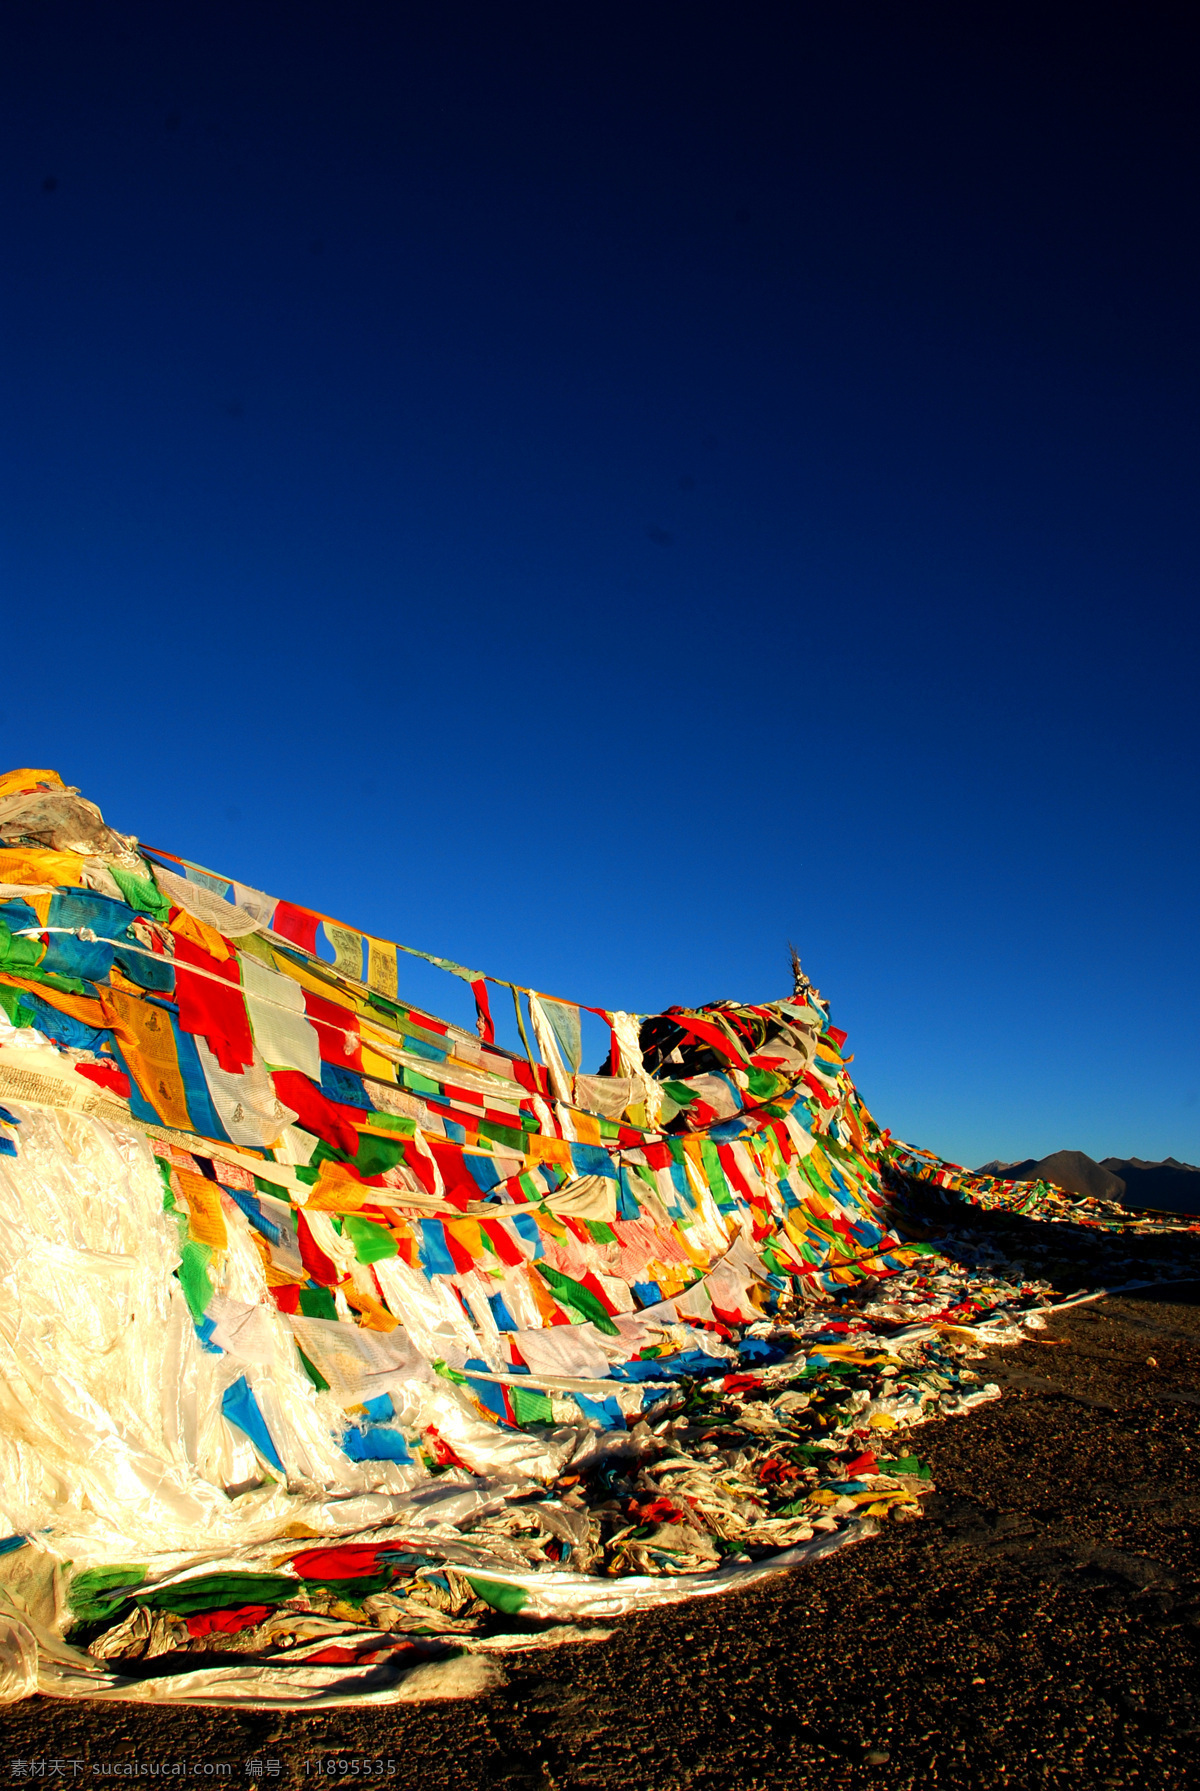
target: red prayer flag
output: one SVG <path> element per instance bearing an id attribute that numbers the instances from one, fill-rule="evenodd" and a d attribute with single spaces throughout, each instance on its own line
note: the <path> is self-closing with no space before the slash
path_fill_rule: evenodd
<path id="1" fill-rule="evenodd" d="M 484 1044 L 494 1044 L 495 1032 L 485 980 L 481 977 L 470 984 L 475 997 L 477 1009 L 477 1031 Z"/>
<path id="2" fill-rule="evenodd" d="M 426 1140 L 440 1170 L 447 1195 L 452 1199 L 456 1196 L 472 1200 L 480 1198 L 480 1188 L 464 1164 L 461 1149 L 448 1141 L 430 1137 Z M 422 1174 L 414 1159 L 409 1157 L 406 1150 L 406 1160 L 418 1175 Z M 434 1192 L 432 1184 L 427 1191 Z"/>
<path id="3" fill-rule="evenodd" d="M 331 1287 L 338 1285 L 341 1277 L 335 1265 L 317 1243 L 303 1210 L 297 1213 L 299 1251 L 302 1263 L 309 1276 L 320 1285 Z"/>
<path id="4" fill-rule="evenodd" d="M 260 1605 L 252 1605 L 241 1607 L 196 1613 L 185 1619 L 189 1637 L 200 1637 L 215 1633 L 233 1635 L 262 1622 L 271 1614 L 272 1607 Z"/>
<path id="5" fill-rule="evenodd" d="M 128 1099 L 131 1093 L 131 1080 L 114 1066 L 103 1064 L 84 1064 L 80 1063 L 75 1066 L 76 1072 L 96 1084 Z"/>
<path id="6" fill-rule="evenodd" d="M 708 1044 L 728 1061 L 741 1062 L 741 1055 L 728 1036 L 717 1024 L 690 1016 L 679 1017 L 677 1023 L 681 1029 Z"/>
<path id="7" fill-rule="evenodd" d="M 279 1099 L 297 1114 L 297 1124 L 351 1157 L 357 1154 L 360 1140 L 352 1120 L 365 1121 L 367 1111 L 331 1101 L 309 1078 L 294 1070 L 280 1070 L 272 1073 L 272 1080 Z"/>
<path id="8" fill-rule="evenodd" d="M 482 1231 L 495 1248 L 497 1255 L 502 1262 L 509 1266 L 519 1266 L 525 1261 L 524 1256 L 500 1221 L 492 1219 L 481 1219 L 479 1223 Z"/>
<path id="9" fill-rule="evenodd" d="M 314 1025 L 317 1035 L 319 1053 L 323 1061 L 357 1071 L 362 1071 L 362 1043 L 358 1019 L 354 1011 L 305 989 L 303 993 L 306 1015 Z"/>
<path id="10" fill-rule="evenodd" d="M 254 1047 L 236 955 L 220 961 L 186 936 L 175 934 L 176 996 L 181 1030 L 204 1038 L 223 1072 L 239 1074 L 254 1063 Z"/>
<path id="11" fill-rule="evenodd" d="M 277 903 L 270 923 L 272 930 L 312 955 L 316 955 L 316 930 L 320 918 L 314 913 L 280 899 Z"/>
<path id="12" fill-rule="evenodd" d="M 381 1544 L 368 1545 L 348 1545 L 306 1550 L 292 1557 L 291 1565 L 304 1580 L 328 1580 L 365 1578 L 376 1573 Z"/>

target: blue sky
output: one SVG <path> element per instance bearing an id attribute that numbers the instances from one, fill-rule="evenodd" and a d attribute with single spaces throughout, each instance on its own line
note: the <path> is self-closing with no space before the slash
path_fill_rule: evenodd
<path id="1" fill-rule="evenodd" d="M 864 1098 L 900 1134 L 968 1163 L 1064 1148 L 1200 1160 L 1196 801 L 1196 130 L 1185 14 L 1015 9 L 970 18 L 951 6 L 734 9 L 395 8 L 86 6 L 13 0 L 0 24 L 3 219 L 0 563 L 10 653 L 0 729 L 4 764 L 51 765 L 140 837 L 370 929 L 583 1002 L 633 1009 L 784 993 L 790 938 L 848 1032 Z"/>

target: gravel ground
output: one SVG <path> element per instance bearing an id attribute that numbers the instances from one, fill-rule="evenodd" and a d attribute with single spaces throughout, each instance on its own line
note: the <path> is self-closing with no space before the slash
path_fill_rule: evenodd
<path id="1" fill-rule="evenodd" d="M 746 1594 L 661 1611 L 615 1625 L 609 1640 L 505 1657 L 506 1685 L 480 1700 L 300 1715 L 30 1701 L 6 1709 L 0 1778 L 12 1779 L 12 1761 L 62 1760 L 62 1778 L 94 1784 L 97 1762 L 150 1765 L 168 1761 L 228 1762 L 236 1784 L 251 1783 L 247 1760 L 278 1766 L 267 1785 L 346 1777 L 406 1789 L 719 1787 L 789 1791 L 854 1782 L 868 1786 L 1181 1786 L 1196 1782 L 1200 1719 L 1200 1283 L 1174 1280 L 1061 1313 L 1037 1341 L 990 1353 L 985 1374 L 1005 1386 L 1003 1400 L 913 1433 L 913 1448 L 932 1465 L 936 1487 L 923 1522 L 888 1526 L 877 1539 Z M 1200 1268 L 1195 1238 L 1118 1245 L 1055 1227 L 1046 1256 L 1047 1228 L 989 1218 L 1015 1253 L 1023 1241 L 1064 1289 Z"/>

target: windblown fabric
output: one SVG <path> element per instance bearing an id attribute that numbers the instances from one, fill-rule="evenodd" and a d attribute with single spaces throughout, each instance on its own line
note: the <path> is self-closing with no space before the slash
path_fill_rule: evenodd
<path id="1" fill-rule="evenodd" d="M 895 1191 L 921 1181 L 1077 1223 L 1126 1224 L 1119 1209 L 961 1172 L 882 1133 L 854 1090 L 841 1033 L 803 977 L 788 999 L 637 1017 L 612 1011 L 609 1073 L 583 1073 L 579 1006 L 509 985 L 527 1056 L 497 1046 L 487 976 L 432 958 L 472 987 L 479 1019 L 471 1033 L 405 1001 L 402 948 L 119 835 L 52 771 L 0 777 L 0 1452 L 0 1580 L 8 1602 L 7 1695 L 173 1696 L 204 1701 L 319 1702 L 480 1690 L 495 1623 L 604 1615 L 656 1599 L 712 1591 L 856 1538 L 889 1514 L 919 1512 L 920 1462 L 884 1448 L 893 1431 L 984 1396 L 934 1325 L 1019 1326 L 1046 1292 L 985 1270 L 949 1275 L 929 1244 L 903 1237 Z M 820 1302 L 864 1281 L 895 1287 L 853 1325 L 820 1315 Z"/>

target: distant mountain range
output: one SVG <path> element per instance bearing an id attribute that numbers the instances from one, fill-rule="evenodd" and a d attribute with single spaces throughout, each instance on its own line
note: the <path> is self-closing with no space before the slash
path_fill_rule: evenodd
<path id="1" fill-rule="evenodd" d="M 1038 1160 L 1028 1159 L 1013 1163 L 989 1162 L 976 1172 L 1022 1180 L 1043 1179 L 1071 1193 L 1118 1201 L 1127 1206 L 1200 1215 L 1200 1167 L 1183 1163 L 1172 1157 L 1155 1162 L 1134 1158 L 1123 1159 L 1111 1157 L 1098 1162 L 1080 1151 L 1062 1150 Z"/>

